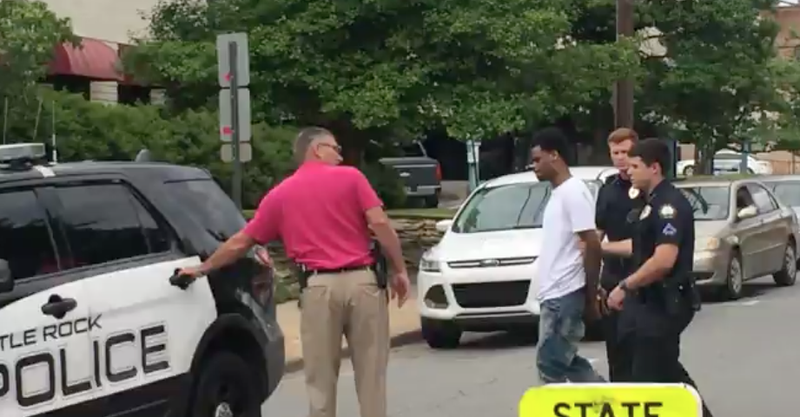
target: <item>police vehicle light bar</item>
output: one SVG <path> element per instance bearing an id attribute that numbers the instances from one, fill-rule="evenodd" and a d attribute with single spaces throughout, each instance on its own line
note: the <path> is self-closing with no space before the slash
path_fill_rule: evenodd
<path id="1" fill-rule="evenodd" d="M 19 144 L 0 145 L 0 164 L 12 164 L 16 162 L 29 162 L 44 159 L 46 155 L 45 145 L 40 143 L 17 143 Z"/>

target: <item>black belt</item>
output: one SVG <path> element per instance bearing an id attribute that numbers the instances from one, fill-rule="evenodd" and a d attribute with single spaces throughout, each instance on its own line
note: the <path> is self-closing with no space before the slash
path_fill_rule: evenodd
<path id="1" fill-rule="evenodd" d="M 303 272 L 308 275 L 323 274 L 335 274 L 354 271 L 361 270 L 369 269 L 373 267 L 370 263 L 369 265 L 347 266 L 339 268 L 329 269 L 307 269 Z"/>

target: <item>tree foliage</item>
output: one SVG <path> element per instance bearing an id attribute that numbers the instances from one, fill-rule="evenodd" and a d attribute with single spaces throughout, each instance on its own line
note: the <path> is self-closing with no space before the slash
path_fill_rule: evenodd
<path id="1" fill-rule="evenodd" d="M 220 143 L 218 133 L 218 115 L 215 111 L 201 110 L 189 110 L 176 114 L 170 114 L 161 106 L 147 105 L 138 106 L 108 105 L 86 101 L 82 96 L 39 89 L 37 100 L 10 107 L 9 122 L 9 136 L 16 141 L 32 141 L 49 143 L 53 132 L 52 119 L 55 112 L 55 130 L 60 161 L 101 160 L 133 160 L 140 150 L 149 149 L 157 160 L 184 165 L 196 166 L 208 169 L 224 189 L 230 190 L 231 165 L 220 161 Z M 245 192 L 243 204 L 247 207 L 255 207 L 264 193 L 294 169 L 291 154 L 291 145 L 297 130 L 291 127 L 275 128 L 259 123 L 253 126 L 253 160 L 244 165 L 243 188 Z"/>
<path id="2" fill-rule="evenodd" d="M 201 2 L 194 0 L 163 1 L 152 14 L 151 36 L 125 58 L 126 64 L 150 80 L 168 86 L 173 105 L 193 108 L 213 103 L 217 88 L 214 40 L 217 33 L 243 31 L 249 34 L 254 112 L 262 120 L 291 120 L 300 124 L 318 124 L 331 127 L 350 141 L 391 135 L 395 138 L 408 138 L 430 128 L 445 128 L 450 136 L 461 139 L 491 137 L 567 113 L 607 91 L 615 78 L 635 69 L 636 55 L 631 43 L 569 43 L 568 38 L 579 0 L 509 0 L 501 2 L 480 0 L 301 0 Z"/>
<path id="3" fill-rule="evenodd" d="M 762 115 L 776 110 L 777 97 L 771 65 L 776 53 L 774 43 L 779 28 L 773 19 L 762 18 L 762 14 L 772 9 L 778 2 L 769 0 L 685 1 L 649 0 L 637 4 L 637 15 L 640 26 L 654 26 L 663 34 L 658 39 L 666 49 L 666 55 L 659 57 L 650 57 L 644 60 L 646 70 L 637 99 L 641 114 L 665 127 L 679 139 L 688 139 L 708 151 L 708 155 L 730 143 L 753 139 L 753 133 L 770 120 Z"/>
<path id="4" fill-rule="evenodd" d="M 17 96 L 46 75 L 47 65 L 52 58 L 56 46 L 64 42 L 77 42 L 71 30 L 69 19 L 57 17 L 43 1 L 4 0 L 0 2 L 0 74 L 0 95 Z"/>

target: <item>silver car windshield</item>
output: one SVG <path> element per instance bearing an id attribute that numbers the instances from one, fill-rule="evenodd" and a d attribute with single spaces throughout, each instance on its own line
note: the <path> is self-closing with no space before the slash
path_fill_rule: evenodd
<path id="1" fill-rule="evenodd" d="M 726 186 L 690 186 L 688 187 L 679 187 L 680 190 L 688 200 L 692 207 L 695 221 L 716 221 L 728 219 L 730 207 L 730 187 Z"/>
<path id="2" fill-rule="evenodd" d="M 792 207 L 800 207 L 800 181 L 796 182 L 775 182 L 771 184 L 767 183 L 773 191 L 778 200 L 787 206 Z"/>
<path id="3" fill-rule="evenodd" d="M 469 233 L 538 228 L 542 227 L 544 209 L 549 199 L 551 191 L 551 186 L 549 182 L 539 182 L 504 185 L 493 187 L 486 187 L 476 192 L 466 204 L 454 222 L 453 231 L 457 233 Z M 601 184 L 598 180 L 585 181 L 595 197 Z"/>

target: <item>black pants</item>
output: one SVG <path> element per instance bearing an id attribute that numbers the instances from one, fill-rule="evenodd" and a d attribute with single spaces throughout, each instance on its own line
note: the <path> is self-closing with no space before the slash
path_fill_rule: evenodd
<path id="1" fill-rule="evenodd" d="M 619 333 L 619 313 L 616 311 L 611 311 L 602 318 L 603 331 L 607 356 L 607 361 L 609 369 L 609 376 L 610 382 L 618 382 L 622 376 L 620 373 L 621 369 L 625 367 L 626 352 L 623 346 L 624 340 L 621 339 Z"/>
<path id="2" fill-rule="evenodd" d="M 640 331 L 626 332 L 621 338 L 617 353 L 621 359 L 619 365 L 615 371 L 617 379 L 611 381 L 618 382 L 649 383 L 684 383 L 697 389 L 696 384 L 690 376 L 679 360 L 680 352 L 680 337 L 683 330 L 687 327 L 693 316 L 693 311 L 691 314 L 687 312 L 685 316 L 677 319 L 677 324 L 671 331 L 657 332 L 646 332 Z M 703 402 L 703 417 L 712 417 L 711 412 Z"/>

